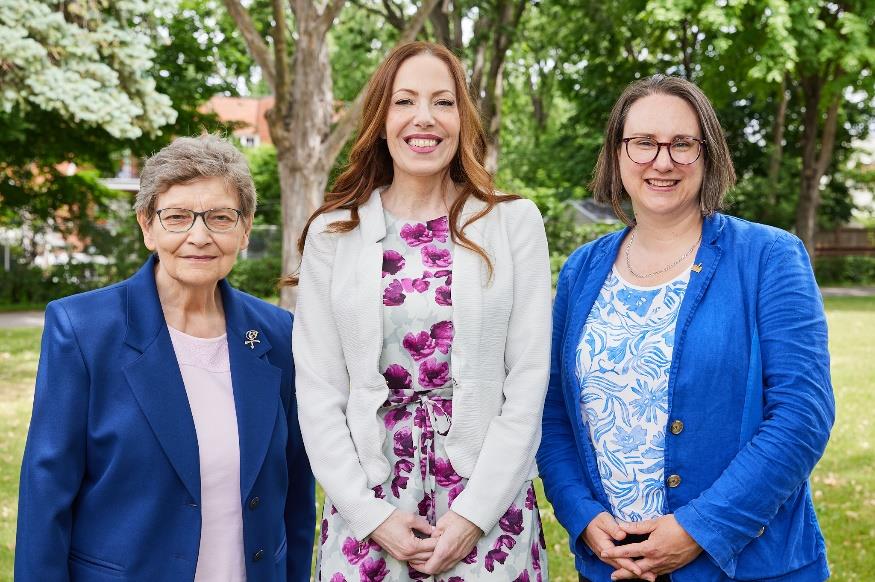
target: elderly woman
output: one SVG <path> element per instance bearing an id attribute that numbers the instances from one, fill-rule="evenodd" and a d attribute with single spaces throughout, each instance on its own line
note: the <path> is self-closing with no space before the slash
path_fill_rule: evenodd
<path id="1" fill-rule="evenodd" d="M 362 126 L 347 168 L 305 230 L 295 335 L 301 430 L 317 477 L 326 493 L 318 571 L 324 582 L 432 580 L 509 582 L 546 581 L 547 565 L 532 482 L 549 361 L 550 270 L 544 225 L 532 202 L 498 193 L 483 166 L 485 139 L 460 60 L 442 45 L 418 42 L 396 47 L 373 75 L 366 94 Z"/>
<path id="2" fill-rule="evenodd" d="M 555 303 L 551 374 L 538 459 L 547 494 L 568 533 L 581 580 L 656 579 L 689 582 L 738 580 L 820 582 L 829 576 L 824 542 L 815 516 L 807 479 L 824 450 L 834 418 L 825 316 L 808 257 L 800 240 L 781 230 L 719 214 L 723 196 L 735 179 L 729 152 L 713 107 L 700 89 L 685 80 L 659 75 L 630 84 L 612 110 L 592 187 L 597 200 L 609 201 L 629 227 L 581 247 L 567 261 L 560 276 Z M 634 221 L 624 215 L 622 201 L 631 200 Z"/>
<path id="3" fill-rule="evenodd" d="M 135 209 L 151 257 L 135 275 L 122 283 L 48 304 L 31 424 L 22 466 L 15 565 L 15 580 L 27 581 L 308 581 L 314 517 L 313 481 L 297 426 L 291 346 L 292 319 L 289 313 L 236 290 L 224 280 L 248 241 L 256 203 L 254 186 L 244 158 L 231 144 L 213 136 L 178 139 L 145 162 Z"/>

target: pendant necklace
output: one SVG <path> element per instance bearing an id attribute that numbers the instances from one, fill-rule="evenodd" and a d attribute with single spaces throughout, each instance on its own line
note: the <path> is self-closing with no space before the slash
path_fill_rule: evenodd
<path id="1" fill-rule="evenodd" d="M 677 259 L 660 270 L 645 274 L 639 274 L 632 268 L 630 258 L 630 250 L 635 239 L 637 232 L 633 227 L 630 238 L 625 248 L 625 262 L 627 269 L 631 274 L 640 279 L 648 279 L 664 273 L 674 268 L 691 254 L 695 250 L 702 240 L 702 235 L 701 231 L 698 238 L 692 246 Z"/>

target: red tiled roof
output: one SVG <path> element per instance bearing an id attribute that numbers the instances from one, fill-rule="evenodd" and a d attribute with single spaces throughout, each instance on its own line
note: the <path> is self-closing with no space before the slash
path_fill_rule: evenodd
<path id="1" fill-rule="evenodd" d="M 265 113 L 274 106 L 274 96 L 269 96 L 257 98 L 253 97 L 230 97 L 218 95 L 213 97 L 201 107 L 206 112 L 213 112 L 223 121 L 233 121 L 243 124 L 234 131 L 235 135 L 240 136 L 257 135 L 261 144 L 272 144 Z"/>

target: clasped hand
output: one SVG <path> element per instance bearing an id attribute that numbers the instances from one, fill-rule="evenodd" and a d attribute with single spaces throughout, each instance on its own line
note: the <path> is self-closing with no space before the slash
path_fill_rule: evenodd
<path id="1" fill-rule="evenodd" d="M 606 511 L 595 517 L 582 534 L 586 544 L 602 561 L 615 568 L 612 580 L 642 579 L 654 582 L 657 576 L 675 571 L 694 560 L 703 550 L 686 532 L 671 514 L 654 519 L 641 522 L 618 522 Z M 649 536 L 645 541 L 618 546 L 613 542 L 624 540 L 628 534 Z"/>
<path id="2" fill-rule="evenodd" d="M 394 558 L 400 561 L 406 561 L 413 568 L 423 573 L 433 575 L 445 572 L 467 556 L 484 533 L 476 525 L 452 511 L 448 512 L 439 519 L 436 526 L 432 526 L 423 518 L 401 510 L 395 510 L 371 535 L 372 539 Z M 414 530 L 430 537 L 424 538 L 417 537 Z"/>

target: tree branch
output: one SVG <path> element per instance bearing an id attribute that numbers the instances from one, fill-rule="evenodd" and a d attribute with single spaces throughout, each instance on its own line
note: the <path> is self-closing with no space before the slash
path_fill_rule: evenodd
<path id="1" fill-rule="evenodd" d="M 324 36 L 331 27 L 335 19 L 343 8 L 347 0 L 331 0 L 326 6 L 322 13 L 319 17 L 316 24 L 317 28 L 320 32 L 320 36 Z"/>
<path id="2" fill-rule="evenodd" d="M 381 17 L 387 20 L 394 27 L 400 30 L 403 26 L 403 20 L 396 27 L 395 23 L 390 21 L 390 15 L 385 12 L 375 8 L 366 3 L 364 3 L 360 0 L 350 0 L 352 5 L 358 8 L 370 13 Z"/>
<path id="3" fill-rule="evenodd" d="M 241 32 L 251 55 L 262 70 L 262 75 L 269 86 L 275 90 L 276 76 L 275 67 L 266 44 L 258 32 L 249 13 L 238 0 L 222 0 L 228 12 L 234 20 Z"/>
<path id="4" fill-rule="evenodd" d="M 419 10 L 411 17 L 406 26 L 402 31 L 397 44 L 399 45 L 414 40 L 419 33 L 429 15 L 439 0 L 422 0 Z"/>

